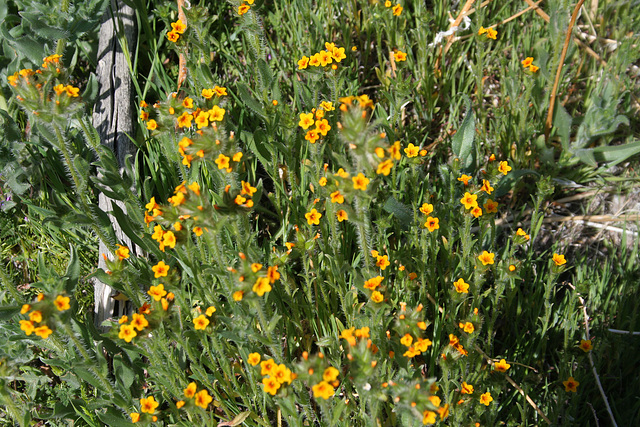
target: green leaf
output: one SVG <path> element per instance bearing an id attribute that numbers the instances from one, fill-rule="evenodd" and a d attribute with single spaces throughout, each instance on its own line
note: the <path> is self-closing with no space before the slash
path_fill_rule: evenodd
<path id="1" fill-rule="evenodd" d="M 80 276 L 81 271 L 79 258 L 76 250 L 74 246 L 70 244 L 70 259 L 64 276 L 65 282 L 65 289 L 67 293 L 72 294 L 74 290 Z"/>
<path id="2" fill-rule="evenodd" d="M 391 196 L 386 201 L 383 207 L 384 210 L 394 215 L 400 222 L 404 227 L 408 227 L 412 224 L 413 218 L 413 213 L 411 209 L 407 206 L 401 203 Z"/>
<path id="3" fill-rule="evenodd" d="M 108 408 L 106 413 L 97 412 L 97 417 L 106 425 L 112 427 L 130 427 L 128 426 L 135 427 L 133 423 L 126 419 L 122 413 L 113 408 Z"/>
<path id="4" fill-rule="evenodd" d="M 257 62 L 259 72 L 263 81 L 263 87 L 267 87 L 271 86 L 273 79 L 273 75 L 272 71 L 266 61 L 261 57 Z"/>
<path id="5" fill-rule="evenodd" d="M 462 165 L 465 170 L 472 172 L 475 170 L 475 149 L 474 145 L 475 133 L 475 121 L 470 99 L 466 95 L 462 95 L 465 102 L 467 109 L 465 116 L 456 133 L 452 139 L 452 149 L 455 156 L 460 160 Z"/>
<path id="6" fill-rule="evenodd" d="M 571 152 L 569 143 L 572 121 L 571 117 L 561 104 L 557 104 L 554 113 L 554 117 L 553 122 L 555 127 L 557 128 L 558 134 L 560 137 L 562 146 L 565 151 Z"/>
<path id="7" fill-rule="evenodd" d="M 260 116 L 261 118 L 266 119 L 266 115 L 263 107 L 261 103 L 254 98 L 251 94 L 249 88 L 243 83 L 239 83 L 237 87 L 238 94 L 242 102 L 250 109 Z"/>

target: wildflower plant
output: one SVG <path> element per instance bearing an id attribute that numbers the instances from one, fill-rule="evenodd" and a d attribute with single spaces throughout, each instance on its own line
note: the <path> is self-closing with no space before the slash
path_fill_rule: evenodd
<path id="1" fill-rule="evenodd" d="M 580 334 L 576 298 L 562 298 L 562 283 L 576 268 L 567 248 L 535 246 L 543 232 L 546 201 L 555 191 L 551 179 L 541 176 L 522 202 L 523 176 L 540 174 L 519 145 L 512 149 L 482 99 L 484 64 L 505 59 L 488 50 L 510 49 L 508 25 L 470 30 L 460 43 L 475 54 L 474 65 L 448 64 L 477 86 L 452 87 L 444 68 L 427 76 L 423 64 L 438 65 L 416 23 L 444 21 L 418 3 L 368 2 L 312 5 L 229 0 L 218 16 L 204 6 L 180 5 L 180 14 L 158 7 L 165 53 L 161 53 L 171 71 L 147 80 L 153 90 L 139 92 L 138 132 L 133 136 L 140 150 L 121 170 L 112 153 L 101 146 L 88 118 L 88 108 L 65 55 L 49 54 L 38 69 L 23 68 L 5 77 L 13 104 L 55 151 L 76 199 L 62 223 L 90 228 L 110 248 L 104 255 L 107 270 L 93 269 L 90 275 L 113 287 L 129 310 L 106 320 L 98 331 L 74 295 L 81 278 L 80 258 L 73 248 L 63 274 L 39 262 L 38 294 L 23 296 L 14 285 L 5 313 L 12 339 L 33 348 L 40 366 L 50 366 L 66 397 L 37 416 L 84 419 L 89 425 L 458 425 L 539 422 L 565 419 L 568 393 L 580 395 L 586 387 L 586 360 L 598 351 L 601 342 Z M 546 62 L 537 52 L 514 68 L 505 81 L 518 74 L 519 99 L 531 103 L 518 131 L 526 131 L 542 102 L 538 96 Z M 27 419 L 29 411 L 11 404 L 11 396 L 21 396 L 24 409 L 38 402 L 22 391 L 29 380 L 23 375 L 12 392 L 3 382 L 2 395 L 13 418 Z M 100 210 L 94 194 L 103 192 L 126 206 L 126 212 L 115 203 L 108 213 Z M 531 202 L 526 221 L 507 217 Z M 456 99 L 445 105 L 436 90 L 448 89 Z M 0 364 L 5 371 L 19 372 L 19 362 Z M 171 81 L 171 91 L 153 82 L 155 78 Z M 126 238 L 114 231 L 110 214 Z M 155 158 L 161 169 L 143 165 Z M 324 23 L 318 16 L 337 17 Z"/>

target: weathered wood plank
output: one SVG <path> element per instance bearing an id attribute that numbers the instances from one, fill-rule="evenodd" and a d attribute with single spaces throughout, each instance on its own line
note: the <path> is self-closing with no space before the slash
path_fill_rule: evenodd
<path id="1" fill-rule="evenodd" d="M 135 11 L 120 0 L 112 0 L 110 8 L 106 11 L 101 24 L 96 75 L 99 86 L 98 98 L 93 110 L 93 123 L 100 136 L 102 144 L 113 150 L 121 166 L 126 156 L 135 153 L 135 145 L 130 141 L 128 135 L 133 135 L 136 110 L 133 104 L 133 95 L 134 89 L 129 68 L 123 48 L 129 50 L 130 58 L 134 58 L 132 50 L 135 46 L 136 26 Z M 96 279 L 94 284 L 95 322 L 97 326 L 110 317 L 122 314 L 124 307 L 120 303 L 119 313 L 113 313 L 117 302 L 113 299 L 114 289 Z M 129 240 L 119 228 L 115 219 L 111 217 L 116 235 L 121 242 L 136 251 Z M 99 207 L 107 212 L 111 210 L 111 203 L 115 202 L 104 195 L 99 194 Z M 104 242 L 100 242 L 99 253 L 110 254 L 110 250 Z M 101 254 L 99 260 L 99 268 L 107 268 L 104 260 Z M 127 43 L 123 47 L 118 39 L 119 35 Z M 120 207 L 126 212 L 125 204 L 117 202 Z"/>

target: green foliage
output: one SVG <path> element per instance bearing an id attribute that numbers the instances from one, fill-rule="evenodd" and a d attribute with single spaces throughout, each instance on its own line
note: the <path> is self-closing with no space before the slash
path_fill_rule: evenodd
<path id="1" fill-rule="evenodd" d="M 141 123 L 133 138 L 139 150 L 122 164 L 100 142 L 89 115 L 95 87 L 89 76 L 97 26 L 106 2 L 10 2 L 2 13 L 4 97 L 0 106 L 3 134 L 0 158 L 2 176 L 0 334 L 1 423 L 25 425 L 39 421 L 111 426 L 158 423 L 169 425 L 467 425 L 529 424 L 586 425 L 593 422 L 587 401 L 602 420 L 608 415 L 588 365 L 592 356 L 619 423 L 637 422 L 637 401 L 610 378 L 621 372 L 631 379 L 638 356 L 607 328 L 636 331 L 638 318 L 634 300 L 639 251 L 607 247 L 627 262 L 613 263 L 567 241 L 550 241 L 548 203 L 566 180 L 615 179 L 605 168 L 635 160 L 638 150 L 631 94 L 638 86 L 624 73 L 639 53 L 626 41 L 607 58 L 610 78 L 588 78 L 605 69 L 574 46 L 569 50 L 559 94 L 581 93 L 556 106 L 554 123 L 559 141 L 547 145 L 541 136 L 570 6 L 566 1 L 551 2 L 549 25 L 531 15 L 500 25 L 496 41 L 477 32 L 518 12 L 522 5 L 494 2 L 470 14 L 471 24 L 449 48 L 432 43 L 434 35 L 449 28 L 447 2 L 386 5 L 381 2 L 293 2 L 222 3 L 185 7 L 186 27 L 181 29 L 174 5 L 133 2 L 142 27 L 131 66 Z M 129 313 L 106 320 L 98 331 L 91 316 L 91 280 L 95 278 L 113 287 Z M 633 20 L 602 3 L 598 32 L 630 30 Z M 106 271 L 95 267 L 98 238 L 107 244 Z M 584 335 L 581 295 L 592 318 L 592 336 Z M 106 213 L 96 203 L 100 192 L 119 202 Z M 123 247 L 109 216 L 137 249 Z M 571 377 L 581 382 L 574 395 L 562 385 Z M 595 338 L 590 356 L 579 348 L 581 340 Z M 188 72 L 178 88 L 179 56 Z M 521 66 L 530 55 L 539 71 Z"/>

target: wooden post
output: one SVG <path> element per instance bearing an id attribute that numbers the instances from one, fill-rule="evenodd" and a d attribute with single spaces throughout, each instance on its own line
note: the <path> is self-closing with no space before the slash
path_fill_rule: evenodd
<path id="1" fill-rule="evenodd" d="M 120 165 L 122 165 L 127 154 L 135 154 L 136 147 L 128 138 L 134 132 L 133 119 L 137 114 L 133 104 L 133 86 L 129 67 L 123 49 L 128 49 L 129 57 L 134 58 L 132 50 L 135 46 L 136 19 L 134 10 L 121 0 L 111 0 L 111 5 L 104 15 L 100 30 L 96 75 L 99 86 L 99 94 L 93 112 L 93 123 L 100 136 L 101 142 L 114 152 Z M 110 317 L 123 314 L 124 306 L 119 304 L 118 313 L 114 313 L 117 304 L 113 297 L 115 293 L 111 287 L 95 279 L 94 286 L 95 315 L 94 319 L 97 326 Z M 118 226 L 114 218 L 110 217 L 117 237 L 121 244 L 126 245 L 134 252 L 136 249 Z M 127 213 L 123 203 L 114 201 L 100 193 L 99 198 L 99 207 L 106 212 L 111 211 L 111 204 L 116 203 Z M 99 251 L 99 268 L 106 268 L 102 253 L 111 256 L 111 252 L 104 242 L 100 242 Z M 119 38 L 126 41 L 126 47 L 121 44 Z"/>

